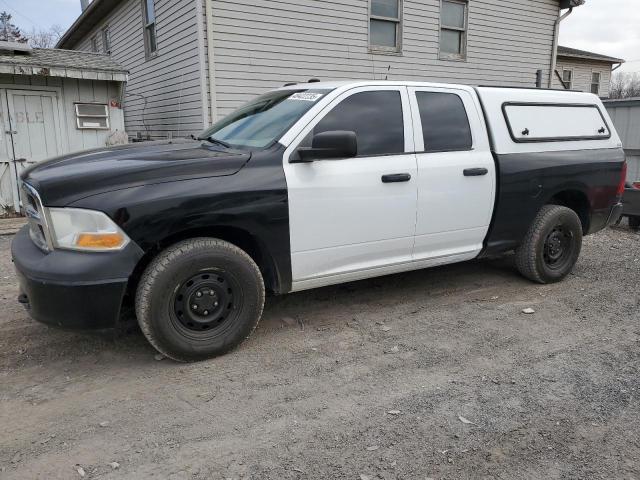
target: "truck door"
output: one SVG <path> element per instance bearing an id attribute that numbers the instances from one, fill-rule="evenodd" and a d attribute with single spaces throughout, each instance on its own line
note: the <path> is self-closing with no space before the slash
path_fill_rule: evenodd
<path id="1" fill-rule="evenodd" d="M 418 260 L 455 256 L 460 260 L 472 259 L 480 253 L 491 221 L 496 187 L 496 172 L 480 107 L 469 90 L 450 88 L 409 88 L 414 125 L 415 146 L 418 169 L 418 200 L 416 234 L 413 259 Z"/>
<path id="2" fill-rule="evenodd" d="M 417 196 L 416 159 L 413 150 L 412 121 L 406 87 L 359 87 L 344 93 L 330 104 L 304 129 L 285 154 L 284 166 L 288 188 L 293 285 L 295 290 L 371 276 L 377 268 L 411 262 L 415 229 Z M 298 147 L 308 145 L 313 135 L 328 131 L 352 131 L 356 133 L 358 146 L 358 157 L 335 160 L 317 160 L 311 163 L 289 163 L 288 158 Z"/>

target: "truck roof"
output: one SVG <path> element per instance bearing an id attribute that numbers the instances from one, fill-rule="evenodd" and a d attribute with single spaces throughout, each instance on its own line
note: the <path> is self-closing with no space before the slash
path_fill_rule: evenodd
<path id="1" fill-rule="evenodd" d="M 476 87 L 469 85 L 395 80 L 313 81 L 303 83 L 288 84 L 277 90 L 298 90 L 302 88 L 316 90 L 331 90 L 331 99 L 353 88 L 396 86 L 453 90 L 464 92 L 473 98 L 477 109 L 483 113 L 492 150 L 497 153 L 519 153 L 549 151 L 588 150 L 621 147 L 621 142 L 606 109 L 597 95 L 578 91 L 519 87 L 486 86 Z M 293 139 L 284 136 L 285 143 Z"/>

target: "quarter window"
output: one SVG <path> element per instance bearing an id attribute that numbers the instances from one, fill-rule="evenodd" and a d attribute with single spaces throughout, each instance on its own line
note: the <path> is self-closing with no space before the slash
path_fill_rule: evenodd
<path id="1" fill-rule="evenodd" d="M 156 23 L 155 8 L 154 0 L 142 0 L 143 4 L 144 18 L 144 36 L 146 56 L 151 57 L 156 53 L 157 49 Z"/>
<path id="2" fill-rule="evenodd" d="M 377 91 L 356 93 L 341 102 L 314 127 L 313 135 L 328 131 L 352 131 L 356 133 L 358 145 L 358 157 L 404 153 L 404 130 L 403 115 L 400 91 Z"/>
<path id="3" fill-rule="evenodd" d="M 418 106 L 421 119 L 424 142 L 424 151 L 429 152 L 456 151 L 463 151 L 472 149 L 472 136 L 469 122 L 462 99 L 457 94 L 429 92 L 416 92 Z"/>
<path id="4" fill-rule="evenodd" d="M 441 5 L 441 15 L 440 22 L 441 26 L 440 37 L 440 58 L 461 59 L 466 56 L 468 3 L 465 1 L 442 0 Z"/>
<path id="5" fill-rule="evenodd" d="M 370 23 L 370 46 L 374 49 L 378 49 L 400 51 L 402 0 L 371 0 Z"/>
<path id="6" fill-rule="evenodd" d="M 572 89 L 573 75 L 573 71 L 571 70 L 563 70 L 562 75 L 562 79 L 564 84 L 564 88 L 568 89 Z"/>
<path id="7" fill-rule="evenodd" d="M 591 89 L 591 93 L 598 95 L 599 95 L 600 91 L 601 75 L 599 72 L 593 72 L 592 74 Z"/>

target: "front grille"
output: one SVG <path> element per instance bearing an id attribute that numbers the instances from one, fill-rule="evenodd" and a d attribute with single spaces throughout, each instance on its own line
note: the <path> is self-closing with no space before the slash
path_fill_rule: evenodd
<path id="1" fill-rule="evenodd" d="M 26 183 L 23 182 L 21 187 L 22 191 L 23 207 L 23 212 L 28 221 L 30 237 L 35 244 L 43 251 L 51 251 L 51 243 L 49 237 L 49 232 L 46 212 L 43 206 L 39 195 L 35 189 Z"/>

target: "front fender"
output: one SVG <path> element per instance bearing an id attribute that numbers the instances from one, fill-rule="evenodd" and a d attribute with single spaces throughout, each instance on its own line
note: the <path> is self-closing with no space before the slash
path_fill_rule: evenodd
<path id="1" fill-rule="evenodd" d="M 266 248 L 285 287 L 291 283 L 291 266 L 288 201 L 286 183 L 282 166 L 282 156 L 270 151 L 255 155 L 251 162 L 237 174 L 223 177 L 193 179 L 141 186 L 119 190 L 82 199 L 70 206 L 103 211 L 112 218 L 143 251 L 149 252 L 165 239 L 173 237 L 185 231 L 204 231 L 225 227 L 246 231 Z"/>

